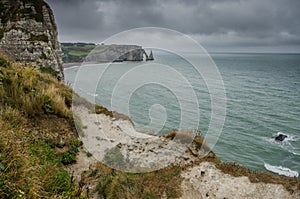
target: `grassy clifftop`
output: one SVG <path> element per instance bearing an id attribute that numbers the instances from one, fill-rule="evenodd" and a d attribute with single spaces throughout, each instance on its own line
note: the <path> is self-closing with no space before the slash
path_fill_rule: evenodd
<path id="1" fill-rule="evenodd" d="M 91 43 L 61 43 L 61 46 L 63 54 L 63 61 L 64 63 L 83 62 L 85 58 L 96 46 L 95 44 Z"/>
<path id="2" fill-rule="evenodd" d="M 9 63 L 4 59 L 0 57 L 0 162 L 0 198 L 30 197 L 48 197 L 75 196 L 79 194 L 78 189 L 72 181 L 71 177 L 64 166 L 75 161 L 77 148 L 82 144 L 78 140 L 73 120 L 70 109 L 71 105 L 72 91 L 63 84 L 58 82 L 49 74 L 44 74 L 39 72 L 32 68 Z"/>

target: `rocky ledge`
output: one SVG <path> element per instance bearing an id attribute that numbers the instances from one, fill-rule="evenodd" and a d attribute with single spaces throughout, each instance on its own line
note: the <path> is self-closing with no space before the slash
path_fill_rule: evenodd
<path id="1" fill-rule="evenodd" d="M 116 114 L 111 115 L 103 114 L 95 114 L 88 109 L 82 106 L 73 107 L 74 114 L 81 120 L 81 138 L 87 151 L 92 154 L 95 159 L 117 170 L 136 173 L 153 171 L 168 168 L 176 167 L 181 168 L 181 183 L 179 186 L 181 190 L 181 198 L 193 198 L 197 199 L 202 198 L 300 198 L 299 184 L 297 179 L 277 176 L 270 174 L 253 172 L 234 164 L 230 164 L 222 163 L 204 142 L 202 138 L 198 136 L 191 138 L 187 132 L 180 132 L 174 131 L 165 136 L 157 136 L 136 131 L 131 121 L 125 118 L 120 117 Z M 88 162 L 80 160 L 73 167 L 74 172 L 81 162 Z M 77 176 L 75 176 L 78 181 L 82 180 L 79 172 Z M 91 165 L 86 165 L 86 169 L 91 168 Z"/>

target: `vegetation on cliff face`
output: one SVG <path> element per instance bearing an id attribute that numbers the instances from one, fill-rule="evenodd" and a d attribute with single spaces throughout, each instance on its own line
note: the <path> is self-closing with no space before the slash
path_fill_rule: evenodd
<path id="1" fill-rule="evenodd" d="M 82 143 L 78 140 L 70 109 L 72 93 L 71 89 L 55 80 L 51 75 L 41 73 L 32 68 L 25 67 L 15 64 L 11 64 L 1 57 L 0 62 L 0 165 L 0 198 L 14 198 L 19 197 L 36 198 L 47 197 L 45 198 L 79 196 L 80 192 L 71 178 L 64 165 L 72 163 L 76 156 L 76 150 Z"/>

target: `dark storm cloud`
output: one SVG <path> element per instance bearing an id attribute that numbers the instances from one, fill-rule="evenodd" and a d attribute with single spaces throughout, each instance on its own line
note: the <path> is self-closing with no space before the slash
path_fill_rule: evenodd
<path id="1" fill-rule="evenodd" d="M 63 41 L 92 41 L 99 42 L 107 37 L 118 32 L 133 28 L 149 26 L 169 28 L 188 34 L 206 46 L 218 46 L 222 47 L 227 46 L 233 47 L 254 46 L 294 46 L 300 46 L 300 1 L 296 0 L 221 0 L 146 0 L 147 1 L 139 0 L 47 0 L 50 5 L 54 10 L 59 28 L 60 38 Z"/>

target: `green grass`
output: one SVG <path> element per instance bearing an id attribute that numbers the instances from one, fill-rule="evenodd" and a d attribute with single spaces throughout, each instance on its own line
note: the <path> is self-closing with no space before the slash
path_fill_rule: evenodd
<path id="1" fill-rule="evenodd" d="M 126 173 L 107 168 L 107 167 L 99 163 L 97 167 L 98 175 L 99 182 L 97 186 L 97 190 L 100 196 L 104 198 L 112 199 L 117 198 L 150 198 L 148 199 L 157 198 L 161 198 L 165 192 L 168 198 L 178 198 L 181 193 L 180 186 L 182 179 L 180 175 L 182 169 L 178 167 L 170 167 L 149 173 L 139 173 L 141 174 Z"/>
<path id="2" fill-rule="evenodd" d="M 2 57 L 0 57 L 0 66 L 3 67 L 7 67 L 11 66 L 11 63 L 7 61 L 7 60 Z"/>
<path id="3" fill-rule="evenodd" d="M 40 70 L 43 74 L 44 73 L 52 75 L 53 77 L 57 77 L 57 76 L 59 72 L 52 69 L 53 68 L 47 67 L 41 67 Z"/>
<path id="4" fill-rule="evenodd" d="M 40 59 L 47 59 L 47 57 L 45 53 L 43 51 L 41 55 L 40 54 Z"/>
<path id="5" fill-rule="evenodd" d="M 41 73 L 32 68 L 10 63 L 1 57 L 0 60 L 0 160 L 0 198 L 66 198 L 73 198 L 80 197 L 81 191 L 71 179 L 70 175 L 66 170 L 65 165 L 74 163 L 76 159 L 77 148 L 82 144 L 78 139 L 70 108 L 70 98 L 72 98 L 72 90 L 56 80 L 49 74 Z M 64 144 L 60 144 L 63 138 Z M 58 149 L 61 145 L 64 149 Z"/>
<path id="6" fill-rule="evenodd" d="M 84 61 L 85 57 L 97 46 L 93 44 L 75 43 L 62 43 L 61 45 L 62 51 L 64 54 L 63 59 L 64 63 L 76 62 L 80 62 Z"/>
<path id="7" fill-rule="evenodd" d="M 70 50 L 69 55 L 73 56 L 84 57 L 86 57 L 89 53 L 89 52 L 75 51 L 71 51 Z"/>
<path id="8" fill-rule="evenodd" d="M 73 93 L 71 89 L 64 84 L 56 80 L 52 75 L 53 71 L 47 68 L 41 68 L 42 72 L 30 67 L 8 62 L 5 58 L 0 57 L 0 168 L 0 198 L 15 198 L 19 197 L 34 198 L 76 198 L 84 196 L 82 190 L 73 181 L 65 166 L 76 162 L 76 156 L 78 149 L 82 144 L 78 139 L 78 134 L 82 131 L 75 129 L 75 121 L 80 128 L 84 128 L 79 118 L 73 119 L 73 115 L 71 109 L 73 96 L 76 104 L 85 106 L 94 112 L 105 114 L 112 117 L 114 113 L 99 105 L 93 105 L 84 99 Z"/>

